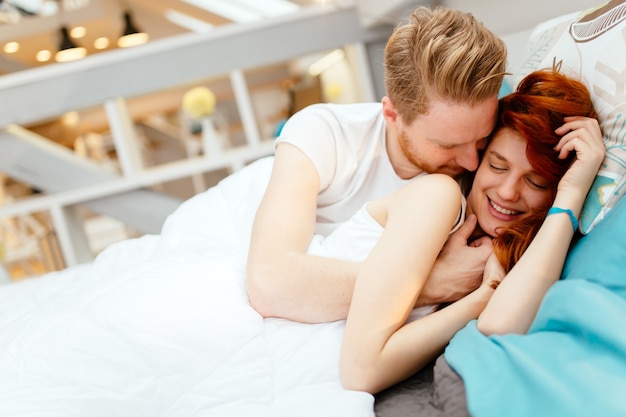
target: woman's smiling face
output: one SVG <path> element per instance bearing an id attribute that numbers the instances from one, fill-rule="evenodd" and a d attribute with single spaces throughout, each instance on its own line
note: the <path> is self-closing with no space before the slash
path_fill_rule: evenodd
<path id="1" fill-rule="evenodd" d="M 475 176 L 471 191 L 468 196 L 468 212 L 476 215 L 481 229 L 490 236 L 495 237 L 497 228 L 509 226 L 519 219 L 537 209 L 548 207 L 552 203 L 553 190 L 547 187 L 547 181 L 533 169 L 526 155 L 526 139 L 520 134 L 508 128 L 502 128 L 495 133 L 486 150 Z"/>

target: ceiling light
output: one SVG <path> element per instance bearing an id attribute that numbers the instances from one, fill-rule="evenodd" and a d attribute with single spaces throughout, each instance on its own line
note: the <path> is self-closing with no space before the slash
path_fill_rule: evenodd
<path id="1" fill-rule="evenodd" d="M 55 55 L 55 60 L 58 62 L 67 62 L 72 61 L 83 58 L 86 54 L 86 49 L 75 44 L 70 37 L 67 27 L 63 26 L 60 28 L 61 36 L 61 40 L 58 51 Z"/>
<path id="2" fill-rule="evenodd" d="M 68 126 L 73 126 L 77 125 L 80 119 L 79 115 L 77 111 L 70 111 L 62 115 L 60 120 L 63 125 Z"/>
<path id="3" fill-rule="evenodd" d="M 98 37 L 94 42 L 94 47 L 99 50 L 105 49 L 109 46 L 110 42 L 108 38 L 106 37 Z"/>
<path id="4" fill-rule="evenodd" d="M 50 60 L 52 55 L 50 51 L 48 50 L 41 50 L 37 52 L 36 56 L 36 60 L 39 62 L 46 62 Z"/>
<path id="5" fill-rule="evenodd" d="M 86 32 L 86 28 L 83 26 L 76 26 L 78 27 L 73 27 L 70 32 L 71 37 L 75 39 L 79 39 L 85 36 Z"/>
<path id="6" fill-rule="evenodd" d="M 20 47 L 20 44 L 17 42 L 14 41 L 6 43 L 3 49 L 5 53 L 10 54 L 14 53 L 18 51 Z"/>
<path id="7" fill-rule="evenodd" d="M 139 30 L 134 24 L 130 12 L 126 11 L 124 14 L 125 27 L 122 36 L 118 39 L 117 43 L 119 47 L 123 48 L 135 46 L 140 45 L 146 43 L 149 39 L 149 35 L 146 33 Z"/>

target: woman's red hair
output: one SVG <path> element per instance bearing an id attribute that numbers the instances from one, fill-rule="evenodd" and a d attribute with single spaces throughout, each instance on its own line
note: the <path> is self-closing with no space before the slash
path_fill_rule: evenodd
<path id="1" fill-rule="evenodd" d="M 532 167 L 548 181 L 548 186 L 552 192 L 552 202 L 555 196 L 558 183 L 576 156 L 571 152 L 566 159 L 560 159 L 554 148 L 561 138 L 554 131 L 563 124 L 566 116 L 580 116 L 597 118 L 588 89 L 579 81 L 559 72 L 560 66 L 556 66 L 550 70 L 538 70 L 527 75 L 519 84 L 516 91 L 500 99 L 498 119 L 496 129 L 509 128 L 519 133 L 527 140 L 526 155 Z M 536 234 L 547 214 L 550 205 L 535 211 L 509 227 L 498 231 L 499 235 L 493 240 L 496 255 L 507 272 L 514 266 Z"/>

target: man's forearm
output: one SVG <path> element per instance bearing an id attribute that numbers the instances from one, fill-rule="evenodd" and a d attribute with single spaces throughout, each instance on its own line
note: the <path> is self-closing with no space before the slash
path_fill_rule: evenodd
<path id="1" fill-rule="evenodd" d="M 427 305 L 444 303 L 457 301 L 478 288 L 482 281 L 482 274 L 473 274 L 453 268 L 443 263 L 436 263 L 417 300 L 416 307 Z"/>
<path id="2" fill-rule="evenodd" d="M 280 261 L 251 262 L 248 266 L 248 275 L 247 286 L 252 306 L 265 317 L 279 317 L 301 322 L 314 323 L 335 321 L 346 318 L 351 300 L 359 264 L 304 254 L 291 254 L 282 257 Z"/>

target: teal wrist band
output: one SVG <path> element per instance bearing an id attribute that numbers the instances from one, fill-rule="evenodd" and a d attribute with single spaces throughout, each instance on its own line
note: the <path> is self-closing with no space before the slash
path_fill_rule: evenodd
<path id="1" fill-rule="evenodd" d="M 561 213 L 565 213 L 569 215 L 572 225 L 574 232 L 576 232 L 578 227 L 578 220 L 571 209 L 565 209 L 557 207 L 551 207 L 548 211 L 547 215 L 557 214 Z"/>

